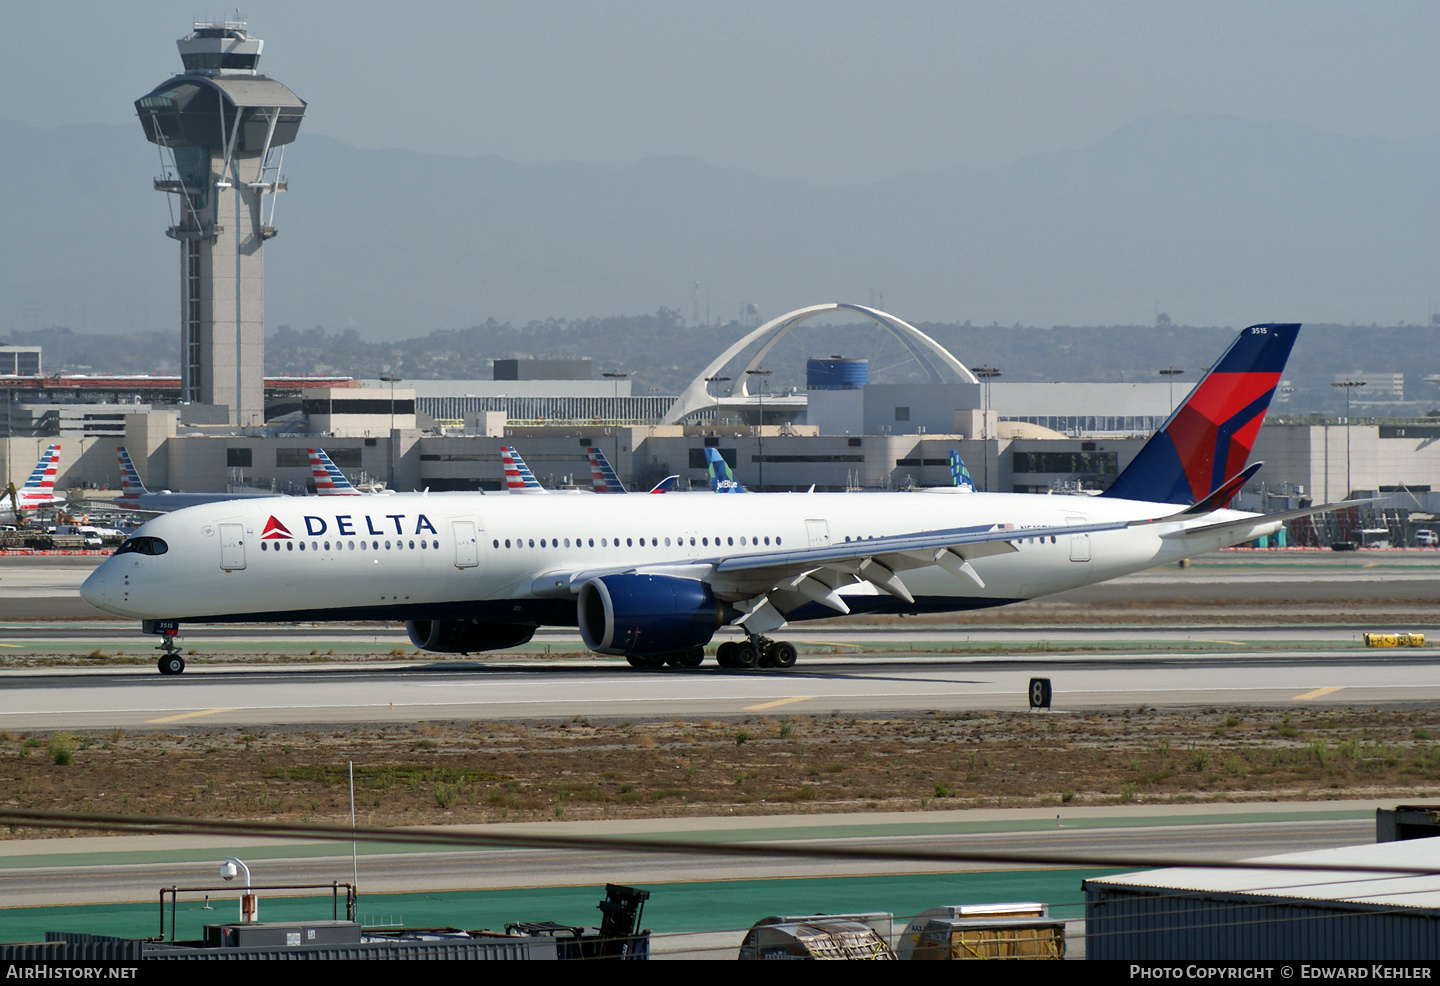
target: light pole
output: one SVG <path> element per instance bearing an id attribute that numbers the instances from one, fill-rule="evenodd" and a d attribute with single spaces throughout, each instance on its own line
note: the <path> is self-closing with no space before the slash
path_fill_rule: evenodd
<path id="1" fill-rule="evenodd" d="M 1346 400 L 1346 467 L 1347 471 L 1346 494 L 1347 499 L 1353 489 L 1351 478 L 1351 421 L 1350 417 L 1351 397 L 1354 388 L 1366 386 L 1366 380 L 1352 380 L 1347 378 L 1343 381 L 1333 381 L 1331 386 L 1344 389 Z"/>
<path id="2" fill-rule="evenodd" d="M 0 476 L 0 491 L 7 487 L 12 473 L 12 453 L 11 436 L 13 432 L 13 387 L 7 385 L 6 416 L 6 446 L 5 469 L 4 474 Z"/>
<path id="3" fill-rule="evenodd" d="M 618 389 L 619 381 L 628 377 L 628 373 L 620 371 L 602 372 L 602 376 L 612 380 L 614 385 L 614 402 L 612 407 L 614 436 L 614 452 L 615 460 L 612 466 L 618 471 L 620 467 L 619 450 L 619 420 Z"/>
<path id="4" fill-rule="evenodd" d="M 252 923 L 257 920 L 258 910 L 256 897 L 251 891 L 251 876 L 247 865 L 237 858 L 227 857 L 222 863 L 220 869 L 220 876 L 227 881 L 234 879 L 243 870 L 245 881 L 245 890 L 241 897 L 240 908 L 240 922 L 245 923 Z"/>
<path id="5" fill-rule="evenodd" d="M 988 462 L 989 458 L 988 439 L 988 422 L 990 410 L 990 386 L 993 379 L 1002 376 L 1001 371 L 995 367 L 987 365 L 973 368 L 974 374 L 984 382 L 984 399 L 982 432 L 983 440 L 982 445 L 984 488 L 988 493 Z"/>
<path id="6" fill-rule="evenodd" d="M 763 491 L 763 465 L 764 461 L 763 450 L 763 400 L 765 385 L 765 377 L 770 376 L 772 370 L 758 369 L 747 369 L 745 374 L 760 377 L 759 386 L 759 420 L 758 443 L 759 473 L 757 491 Z"/>
<path id="7" fill-rule="evenodd" d="M 717 375 L 706 378 L 707 388 L 708 395 L 708 385 L 712 383 L 720 383 L 727 382 L 731 380 L 730 376 Z M 716 420 L 717 425 L 720 419 L 718 408 L 719 399 L 717 395 L 716 400 L 717 405 Z"/>
<path id="8" fill-rule="evenodd" d="M 396 383 L 404 379 L 397 374 L 388 373 L 380 375 L 379 380 L 390 383 L 390 434 L 387 443 L 389 450 L 389 462 L 387 488 L 393 490 L 395 485 L 395 470 L 396 464 L 395 447 L 395 407 L 394 388 Z"/>
<path id="9" fill-rule="evenodd" d="M 1186 370 L 1175 368 L 1171 366 L 1159 371 L 1160 375 L 1165 376 L 1169 387 L 1169 409 L 1170 413 L 1174 413 L 1173 388 L 1173 381 L 1176 376 L 1183 374 Z"/>

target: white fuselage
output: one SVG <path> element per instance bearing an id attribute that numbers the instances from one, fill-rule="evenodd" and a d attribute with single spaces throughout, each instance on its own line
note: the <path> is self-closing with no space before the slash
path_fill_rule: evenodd
<path id="1" fill-rule="evenodd" d="M 184 509 L 152 520 L 134 534 L 164 540 L 165 554 L 119 553 L 98 567 L 82 587 L 83 597 L 107 612 L 130 618 L 264 621 L 290 619 L 425 619 L 472 612 L 573 625 L 571 588 L 557 588 L 577 572 L 659 571 L 709 582 L 719 598 L 738 601 L 755 590 L 712 567 L 725 559 L 787 552 L 853 540 L 988 525 L 1014 525 L 1010 549 L 971 560 L 983 586 L 936 565 L 914 567 L 902 575 L 917 604 L 897 611 L 965 609 L 1020 600 L 1090 584 L 1257 537 L 1279 526 L 1257 517 L 1255 525 L 1181 538 L 1162 538 L 1180 525 L 1170 522 L 1089 533 L 1027 537 L 1026 530 L 1166 517 L 1180 509 L 1172 505 L 1087 497 L 1005 494 L 950 495 L 923 491 L 906 493 L 749 494 L 673 493 L 660 496 L 501 496 L 464 493 L 410 494 L 329 500 L 281 497 L 227 501 Z M 838 590 L 857 612 L 899 603 L 866 581 Z M 1205 517 L 1207 523 L 1250 517 L 1222 510 Z"/>

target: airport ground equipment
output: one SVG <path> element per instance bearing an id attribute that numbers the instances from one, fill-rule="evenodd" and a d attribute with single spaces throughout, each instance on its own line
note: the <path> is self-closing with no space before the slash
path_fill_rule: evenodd
<path id="1" fill-rule="evenodd" d="M 932 920 L 940 919 L 949 920 L 965 919 L 988 920 L 1023 918 L 1048 918 L 1048 905 L 1040 902 L 1023 901 L 987 904 L 948 905 L 929 908 L 912 918 L 898 937 L 895 947 L 898 958 L 905 960 L 911 959 L 911 953 L 920 940 L 920 935 Z"/>
<path id="2" fill-rule="evenodd" d="M 1058 960 L 1065 958 L 1065 933 L 1063 921 L 1049 918 L 931 918 L 921 930 L 909 956 L 910 960 L 959 960 L 982 959 Z"/>
<path id="3" fill-rule="evenodd" d="M 815 915 L 799 917 L 766 917 L 751 927 L 741 945 L 738 958 L 742 960 L 894 960 L 895 954 L 888 943 L 890 914 L 856 914 L 852 915 Z"/>
<path id="4" fill-rule="evenodd" d="M 650 896 L 650 891 L 621 885 L 606 884 L 606 897 L 597 905 L 603 914 L 599 927 L 584 928 L 562 925 L 552 922 L 519 922 L 506 924 L 506 935 L 549 937 L 556 943 L 557 959 L 568 960 L 615 959 L 624 960 L 644 960 L 649 958 L 650 930 L 640 928 L 644 905 Z"/>
<path id="5" fill-rule="evenodd" d="M 1425 633 L 1417 632 L 1391 632 L 1367 632 L 1363 634 L 1365 646 L 1375 648 L 1414 647 L 1424 647 L 1426 643 Z"/>

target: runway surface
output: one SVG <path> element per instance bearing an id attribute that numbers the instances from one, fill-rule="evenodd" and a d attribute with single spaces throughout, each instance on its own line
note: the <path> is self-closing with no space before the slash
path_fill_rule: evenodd
<path id="1" fill-rule="evenodd" d="M 718 669 L 643 671 L 613 666 L 572 666 L 567 662 L 515 662 L 303 668 L 270 671 L 196 668 L 179 677 L 164 678 L 153 671 L 0 673 L 0 729 L 93 729 L 177 724 L 206 726 L 498 719 L 578 716 L 627 718 L 742 715 L 770 710 L 805 714 L 990 710 L 1025 710 L 1031 677 L 1051 679 L 1055 712 L 1140 705 L 1152 706 L 1428 702 L 1440 700 L 1440 663 L 1427 654 L 1355 653 L 1342 657 L 1330 654 L 1187 656 L 1177 654 L 1016 656 L 1000 660 L 900 656 L 814 659 L 789 673 L 727 671 Z"/>

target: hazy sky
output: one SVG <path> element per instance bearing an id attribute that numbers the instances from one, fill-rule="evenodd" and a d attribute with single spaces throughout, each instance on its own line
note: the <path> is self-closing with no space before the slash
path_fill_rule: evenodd
<path id="1" fill-rule="evenodd" d="M 357 145 L 549 162 L 562 159 L 621 166 L 651 155 L 689 155 L 709 163 L 831 186 L 959 166 L 991 168 L 1037 152 L 1084 147 L 1137 118 L 1162 110 L 1214 112 L 1256 120 L 1285 119 L 1333 133 L 1398 139 L 1437 132 L 1436 95 L 1440 88 L 1440 2 L 1208 2 L 750 2 L 746 0 L 639 2 L 382 3 L 263 1 L 242 8 L 253 32 L 267 42 L 261 67 L 309 102 L 304 129 Z M 225 18 L 230 10 L 197 11 L 193 2 L 152 1 L 142 5 L 107 2 L 7 3 L 0 10 L 6 55 L 0 62 L 0 116 L 42 126 L 133 120 L 133 101 L 181 67 L 174 44 L 196 17 Z"/>

